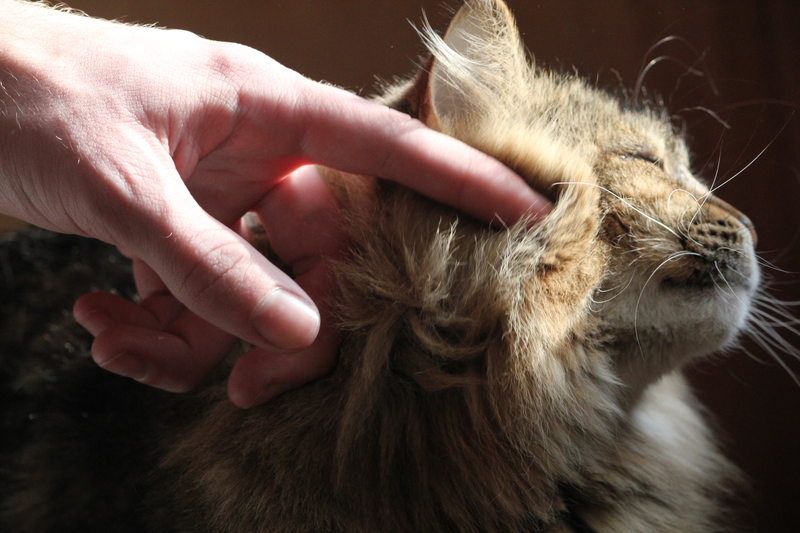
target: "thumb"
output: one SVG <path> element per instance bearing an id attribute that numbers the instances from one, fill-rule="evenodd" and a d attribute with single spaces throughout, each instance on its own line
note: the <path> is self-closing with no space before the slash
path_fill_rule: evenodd
<path id="1" fill-rule="evenodd" d="M 292 279 L 258 252 L 241 236 L 206 213 L 189 197 L 186 202 L 171 204 L 190 206 L 189 212 L 175 213 L 168 219 L 165 236 L 151 236 L 132 248 L 133 252 L 145 261 L 161 278 L 169 291 L 182 303 L 200 317 L 226 331 L 259 347 L 282 351 L 295 351 L 310 345 L 318 333 L 320 322 L 319 312 L 314 303 Z"/>

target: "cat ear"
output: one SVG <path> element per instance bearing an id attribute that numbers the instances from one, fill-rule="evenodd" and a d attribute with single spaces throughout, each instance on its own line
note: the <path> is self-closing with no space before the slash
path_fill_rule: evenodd
<path id="1" fill-rule="evenodd" d="M 524 87 L 525 83 L 520 77 L 529 74 L 529 67 L 523 45 L 511 13 L 501 0 L 469 0 L 461 7 L 452 20 L 443 38 L 438 36 L 429 27 L 422 35 L 433 57 L 426 74 L 420 81 L 426 84 L 425 90 L 418 92 L 420 99 L 419 118 L 432 127 L 440 129 L 440 122 L 464 121 L 476 111 L 501 97 L 507 97 L 519 87 Z"/>
<path id="2" fill-rule="evenodd" d="M 479 116 L 481 110 L 503 108 L 497 105 L 501 99 L 515 99 L 517 92 L 528 85 L 527 77 L 531 74 L 523 44 L 510 11 L 501 0 L 468 0 L 457 12 L 448 27 L 444 37 L 439 36 L 426 21 L 419 34 L 432 55 L 415 79 L 406 84 L 387 87 L 381 101 L 420 120 L 433 129 L 456 135 L 457 125 L 469 127 L 470 117 Z M 509 101 L 509 109 L 516 107 Z"/>

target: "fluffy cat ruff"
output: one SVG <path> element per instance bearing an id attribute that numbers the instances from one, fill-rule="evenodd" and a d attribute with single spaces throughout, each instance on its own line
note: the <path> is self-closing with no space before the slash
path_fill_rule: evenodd
<path id="1" fill-rule="evenodd" d="M 745 217 L 710 193 L 690 172 L 686 147 L 659 110 L 632 110 L 577 78 L 552 74 L 530 65 L 507 7 L 498 0 L 470 0 L 459 10 L 444 37 L 425 33 L 432 59 L 414 78 L 386 88 L 379 100 L 498 158 L 555 201 L 555 211 L 533 226 L 524 221 L 510 227 L 482 224 L 396 185 L 371 178 L 324 171 L 343 213 L 352 248 L 335 266 L 340 293 L 335 298 L 336 318 L 345 335 L 338 364 L 332 374 L 249 411 L 238 410 L 225 399 L 224 369 L 199 391 L 175 397 L 134 385 L 114 407 L 144 423 L 124 438 L 142 461 L 117 465 L 119 478 L 135 486 L 114 503 L 134 517 L 118 531 L 175 532 L 529 532 L 556 533 L 683 532 L 705 533 L 727 531 L 725 502 L 739 475 L 720 452 L 679 369 L 684 363 L 728 345 L 743 325 L 759 280 L 753 249 L 754 232 Z M 59 471 L 48 451 L 74 433 L 75 420 L 62 415 L 8 461 L 13 495 L 4 497 L 0 526 L 16 531 L 61 532 L 64 505 L 94 507 L 105 498 L 102 492 L 68 501 L 54 496 L 62 485 L 100 486 L 92 476 Z M 117 379 L 92 375 L 93 382 Z"/>

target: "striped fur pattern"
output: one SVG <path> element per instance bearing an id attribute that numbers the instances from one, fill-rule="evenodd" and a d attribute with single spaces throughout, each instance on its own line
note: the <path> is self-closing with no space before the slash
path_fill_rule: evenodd
<path id="1" fill-rule="evenodd" d="M 661 109 L 631 108 L 574 76 L 556 74 L 530 64 L 508 8 L 499 0 L 469 0 L 458 12 L 444 36 L 422 32 L 432 56 L 423 71 L 384 90 L 379 100 L 498 158 L 555 201 L 555 211 L 540 223 L 488 226 L 377 178 L 325 172 L 344 214 L 353 248 L 335 267 L 340 289 L 336 318 L 346 335 L 334 373 L 250 411 L 237 410 L 225 398 L 224 371 L 199 391 L 181 398 L 135 386 L 113 404 L 123 418 L 136 412 L 137 431 L 123 433 L 139 459 L 108 467 L 134 487 L 116 500 L 118 522 L 106 531 L 189 532 L 540 532 L 545 533 L 726 532 L 724 503 L 739 480 L 737 470 L 724 458 L 680 370 L 687 362 L 727 347 L 745 325 L 759 282 L 752 224 L 691 174 L 686 146 Z M 73 420 L 67 414 L 38 431 L 39 443 L 18 447 L 12 456 L 14 495 L 5 499 L 2 518 L 15 531 L 65 531 L 58 505 L 108 506 L 100 493 L 60 503 L 53 488 L 70 480 L 91 492 L 93 478 L 57 465 L 40 442 L 67 434 L 77 441 L 89 437 L 66 429 Z M 61 437 L 62 446 L 81 446 Z"/>

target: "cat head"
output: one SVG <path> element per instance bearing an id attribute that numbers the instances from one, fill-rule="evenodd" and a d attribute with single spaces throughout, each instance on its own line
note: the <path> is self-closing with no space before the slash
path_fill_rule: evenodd
<path id="1" fill-rule="evenodd" d="M 410 195 L 394 201 L 389 224 L 392 244 L 406 251 L 385 266 L 387 270 L 415 260 L 435 300 L 419 306 L 414 344 L 431 353 L 438 349 L 432 344 L 425 349 L 425 337 L 446 345 L 443 340 L 500 336 L 512 349 L 511 363 L 500 365 L 496 373 L 533 376 L 540 381 L 558 381 L 587 364 L 576 353 L 589 344 L 611 355 L 606 367 L 634 396 L 660 376 L 695 358 L 729 346 L 744 325 L 760 278 L 754 250 L 756 237 L 750 220 L 722 200 L 691 172 L 687 147 L 662 109 L 633 107 L 576 77 L 558 74 L 531 65 L 507 6 L 498 0 L 469 0 L 457 13 L 442 38 L 428 28 L 422 33 L 432 57 L 415 79 L 387 88 L 382 101 L 501 160 L 556 203 L 553 213 L 532 227 L 522 224 L 500 231 L 463 224 L 453 231 L 454 216 L 425 204 L 416 209 Z M 476 333 L 460 322 L 461 330 L 447 330 L 459 314 L 467 315 L 481 308 L 479 322 L 490 323 L 489 309 L 496 309 L 502 333 Z M 448 366 L 448 356 L 432 356 L 431 369 L 417 363 L 413 375 L 422 376 Z M 431 265 L 442 265 L 442 280 L 453 270 L 451 285 L 439 280 Z M 479 372 L 491 374 L 495 361 L 481 363 Z M 402 299 L 410 300 L 414 282 L 406 282 Z M 531 354 L 549 353 L 550 362 Z M 440 253 L 437 261 L 424 254 Z"/>

